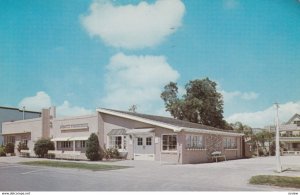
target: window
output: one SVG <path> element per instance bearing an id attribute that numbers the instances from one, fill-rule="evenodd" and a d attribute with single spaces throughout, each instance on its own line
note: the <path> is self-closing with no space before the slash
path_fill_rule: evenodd
<path id="1" fill-rule="evenodd" d="M 62 142 L 61 143 L 61 147 L 64 148 L 71 148 L 72 145 L 70 141 L 64 141 Z"/>
<path id="2" fill-rule="evenodd" d="M 300 121 L 294 121 L 294 125 L 295 124 L 298 126 L 300 126 Z"/>
<path id="3" fill-rule="evenodd" d="M 142 137 L 138 137 L 137 140 L 137 145 L 141 146 L 142 144 L 143 146 L 143 138 Z"/>
<path id="4" fill-rule="evenodd" d="M 11 143 L 15 144 L 15 136 L 7 136 L 6 139 L 6 144 Z"/>
<path id="5" fill-rule="evenodd" d="M 122 150 L 126 150 L 127 147 L 126 136 L 121 135 L 118 135 L 114 136 L 109 136 L 109 147 L 112 148 L 116 148 Z"/>
<path id="6" fill-rule="evenodd" d="M 234 137 L 226 137 L 224 138 L 223 139 L 223 143 L 224 149 L 236 149 L 237 147 L 236 142 L 236 138 Z"/>
<path id="7" fill-rule="evenodd" d="M 28 146 L 28 140 L 24 139 L 23 138 L 21 142 L 27 146 Z"/>
<path id="8" fill-rule="evenodd" d="M 176 151 L 177 149 L 177 136 L 175 135 L 163 135 L 163 139 L 162 150 L 165 151 Z"/>
<path id="9" fill-rule="evenodd" d="M 81 148 L 85 148 L 86 146 L 86 141 L 80 141 L 80 146 Z"/>
<path id="10" fill-rule="evenodd" d="M 122 148 L 122 136 L 110 136 L 110 144 L 109 144 L 111 148 L 115 148 L 120 149 Z"/>
<path id="11" fill-rule="evenodd" d="M 147 137 L 146 140 L 146 145 L 152 145 L 152 137 Z"/>
<path id="12" fill-rule="evenodd" d="M 204 139 L 202 135 L 186 135 L 186 148 L 191 149 L 189 148 L 198 149 L 204 149 L 205 147 Z"/>

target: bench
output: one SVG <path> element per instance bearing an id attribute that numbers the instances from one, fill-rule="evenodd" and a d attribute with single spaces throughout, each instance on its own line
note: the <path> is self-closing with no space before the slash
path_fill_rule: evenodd
<path id="1" fill-rule="evenodd" d="M 78 156 L 79 157 L 81 153 L 80 151 L 64 151 L 62 155 L 63 157 L 64 158 L 76 160 Z"/>
<path id="2" fill-rule="evenodd" d="M 55 155 L 55 158 L 62 158 L 62 151 L 60 150 L 48 150 L 48 158 L 51 158 L 52 155 Z"/>
<path id="3" fill-rule="evenodd" d="M 218 162 L 218 158 L 223 158 L 226 162 L 226 158 L 225 154 L 223 154 L 219 151 L 214 151 L 216 152 L 212 152 L 211 155 L 213 161 L 215 158 L 216 162 Z"/>
<path id="4" fill-rule="evenodd" d="M 283 155 L 300 155 L 300 151 L 283 151 Z"/>
<path id="5" fill-rule="evenodd" d="M 20 156 L 23 157 L 29 157 L 31 152 L 31 150 L 21 150 L 20 152 Z"/>

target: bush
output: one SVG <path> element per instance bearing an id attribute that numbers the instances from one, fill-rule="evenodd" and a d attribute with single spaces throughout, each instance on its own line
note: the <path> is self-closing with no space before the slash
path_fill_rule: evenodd
<path id="1" fill-rule="evenodd" d="M 7 143 L 5 147 L 5 152 L 8 153 L 12 153 L 10 154 L 14 153 L 14 144 L 12 143 Z"/>
<path id="2" fill-rule="evenodd" d="M 55 148 L 54 143 L 48 139 L 43 139 L 43 138 L 39 140 L 35 143 L 34 147 L 34 151 L 37 156 L 41 158 L 42 157 L 46 157 L 46 156 L 48 152 L 48 150 L 54 150 Z"/>
<path id="3" fill-rule="evenodd" d="M 98 137 L 95 133 L 92 133 L 87 141 L 86 157 L 90 160 L 93 161 L 102 160 L 101 148 L 100 147 Z"/>
<path id="4" fill-rule="evenodd" d="M 0 148 L 0 156 L 6 156 L 5 149 L 4 145 L 3 147 L 2 145 Z"/>
<path id="5" fill-rule="evenodd" d="M 29 149 L 25 143 L 19 142 L 19 143 L 17 147 L 18 152 L 20 152 L 22 150 L 28 150 Z"/>
<path id="6" fill-rule="evenodd" d="M 109 148 L 104 151 L 105 157 L 107 159 L 116 159 L 120 157 L 120 156 L 119 152 L 117 148 Z"/>

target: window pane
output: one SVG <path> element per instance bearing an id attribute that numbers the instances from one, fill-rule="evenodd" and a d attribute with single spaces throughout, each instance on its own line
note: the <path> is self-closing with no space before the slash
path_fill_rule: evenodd
<path id="1" fill-rule="evenodd" d="M 137 145 L 140 145 L 138 146 L 143 145 L 143 138 L 139 137 L 137 139 Z"/>
<path id="2" fill-rule="evenodd" d="M 146 140 L 146 145 L 152 145 L 152 137 L 147 137 Z"/>

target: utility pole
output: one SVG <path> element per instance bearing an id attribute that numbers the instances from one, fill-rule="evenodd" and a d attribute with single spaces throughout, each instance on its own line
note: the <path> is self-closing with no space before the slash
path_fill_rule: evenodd
<path id="1" fill-rule="evenodd" d="M 282 170 L 280 158 L 280 151 L 279 136 L 279 117 L 278 113 L 279 105 L 278 103 L 275 103 L 276 109 L 276 164 L 277 172 L 280 172 L 278 173 L 282 172 Z"/>
<path id="2" fill-rule="evenodd" d="M 23 120 L 25 120 L 25 106 L 23 106 Z"/>

